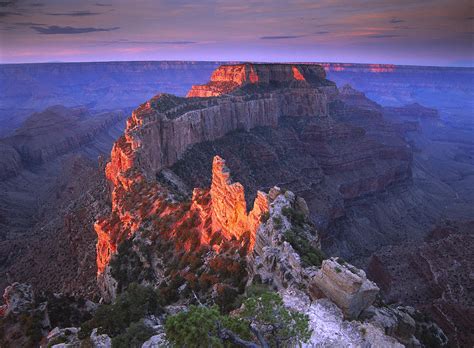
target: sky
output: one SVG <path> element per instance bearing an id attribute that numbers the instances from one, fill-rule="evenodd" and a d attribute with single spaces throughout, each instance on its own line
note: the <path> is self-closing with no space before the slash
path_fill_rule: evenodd
<path id="1" fill-rule="evenodd" d="M 448 66 L 474 66 L 473 34 L 474 30 L 474 2 L 470 0 L 447 1 L 443 0 L 327 0 L 317 1 L 295 0 L 256 0 L 244 1 L 210 0 L 102 0 L 95 1 L 60 0 L 0 0 L 0 63 L 95 61 L 164 60 L 259 61 L 381 63 Z"/>

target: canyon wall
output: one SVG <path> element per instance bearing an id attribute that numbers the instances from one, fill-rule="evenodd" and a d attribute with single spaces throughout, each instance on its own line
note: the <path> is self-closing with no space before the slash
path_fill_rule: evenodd
<path id="1" fill-rule="evenodd" d="M 10 137 L 4 138 L 4 142 L 9 144 L 17 150 L 23 161 L 29 165 L 37 165 L 51 160 L 59 156 L 75 150 L 94 141 L 99 134 L 106 132 L 117 124 L 122 123 L 125 118 L 125 114 L 121 111 L 97 113 L 95 115 L 85 108 L 67 108 L 63 106 L 55 106 L 46 109 L 41 112 L 32 114 Z"/>
<path id="2" fill-rule="evenodd" d="M 254 64 L 249 63 L 237 65 L 223 65 L 216 69 L 212 74 L 209 82 L 204 85 L 194 85 L 188 93 L 186 97 L 209 97 L 218 96 L 232 92 L 236 89 L 248 85 L 264 84 L 265 85 L 278 84 L 289 85 L 287 84 L 307 86 L 307 83 L 313 83 L 319 85 L 326 81 L 326 74 L 324 68 L 318 65 L 307 65 L 273 64 Z"/>
<path id="3" fill-rule="evenodd" d="M 247 72 L 248 65 L 224 66 L 213 77 L 223 76 L 230 79 L 231 83 L 245 79 L 258 83 L 260 93 L 241 93 L 240 89 L 235 89 L 234 94 L 210 98 L 181 98 L 165 94 L 160 94 L 135 110 L 127 123 L 125 134 L 115 143 L 111 153 L 111 159 L 106 168 L 106 175 L 112 186 L 112 215 L 99 220 L 95 226 L 99 239 L 97 247 L 98 273 L 102 274 L 120 242 L 134 234 L 151 214 L 176 214 L 179 209 L 166 203 L 163 196 L 167 190 L 155 182 L 155 177 L 163 169 L 171 166 L 181 159 L 185 152 L 194 145 L 218 139 L 234 131 L 247 131 L 259 127 L 277 128 L 280 117 L 287 114 L 296 117 L 307 117 L 316 118 L 327 117 L 328 104 L 338 92 L 333 83 L 324 79 L 324 70 L 317 66 L 255 65 Z M 212 233 L 219 231 L 226 237 L 240 237 L 245 232 L 250 232 L 250 245 L 254 240 L 254 232 L 265 205 L 263 196 L 258 193 L 254 211 L 247 213 L 246 202 L 243 196 L 243 188 L 237 184 L 227 184 L 229 179 L 222 161 L 215 158 L 213 168 L 213 179 L 210 192 Z M 276 79 L 286 84 L 283 89 L 274 90 L 268 85 Z M 134 199 L 141 200 L 138 204 L 144 208 L 139 211 L 132 208 Z M 194 198 L 204 200 L 206 193 L 195 191 Z M 175 231 L 184 222 L 178 218 L 173 224 Z M 200 241 L 211 240 L 203 237 L 201 232 Z M 199 224 L 206 219 L 204 213 Z M 201 207 L 198 211 L 202 214 L 205 209 Z M 194 213 L 191 209 L 187 216 Z"/>
<path id="4" fill-rule="evenodd" d="M 188 148 L 195 144 L 217 139 L 235 130 L 248 130 L 260 126 L 277 126 L 279 117 L 283 115 L 319 117 L 327 116 L 329 103 L 337 93 L 336 87 L 324 79 L 324 72 L 318 65 L 300 68 L 309 81 L 319 81 L 320 89 L 309 84 L 281 90 L 276 93 L 267 92 L 241 96 L 224 96 L 213 98 L 180 98 L 164 94 L 160 94 L 134 111 L 127 123 L 125 134 L 114 146 L 112 158 L 107 168 L 108 176 L 111 181 L 117 182 L 117 176 L 125 172 L 137 163 L 145 174 L 156 174 L 162 169 L 170 166 L 177 162 Z M 232 86 L 240 86 L 233 81 L 240 79 L 235 77 L 235 69 L 242 69 L 238 66 L 226 66 L 219 71 L 219 75 L 230 76 Z M 267 69 L 255 65 L 258 72 L 263 71 L 267 73 L 261 77 L 257 74 L 258 78 L 268 82 L 270 72 L 276 67 L 280 73 L 280 65 L 263 66 Z M 281 81 L 292 82 L 300 82 L 294 75 L 289 65 L 290 74 L 276 75 Z M 267 87 L 267 82 L 263 82 L 263 86 Z"/>

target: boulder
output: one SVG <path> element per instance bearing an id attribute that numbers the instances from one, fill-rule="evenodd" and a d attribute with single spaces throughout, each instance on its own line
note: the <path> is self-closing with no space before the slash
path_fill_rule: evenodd
<path id="1" fill-rule="evenodd" d="M 3 297 L 5 304 L 2 309 L 4 317 L 10 313 L 17 314 L 24 312 L 31 311 L 34 307 L 34 294 L 30 284 L 19 283 L 15 282 L 9 286 L 5 289 Z"/>
<path id="2" fill-rule="evenodd" d="M 97 328 L 95 328 L 92 332 L 90 336 L 90 339 L 92 344 L 94 348 L 111 348 L 112 344 L 112 340 L 111 339 L 108 335 L 104 334 L 97 334 Z"/>
<path id="3" fill-rule="evenodd" d="M 311 281 L 311 283 L 318 287 L 324 294 L 341 308 L 347 318 L 357 318 L 361 312 L 373 303 L 379 290 L 376 284 L 367 279 L 365 272 L 356 268 L 340 259 L 332 258 L 323 261 L 321 269 L 317 271 Z"/>

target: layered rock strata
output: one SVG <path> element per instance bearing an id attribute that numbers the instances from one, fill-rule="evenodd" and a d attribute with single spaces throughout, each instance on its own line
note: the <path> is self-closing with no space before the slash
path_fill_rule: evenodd
<path id="1" fill-rule="evenodd" d="M 250 77 L 247 72 L 239 73 L 243 66 L 237 65 L 229 71 L 218 71 L 215 75 L 226 76 L 237 86 L 247 78 L 253 82 L 260 81 L 257 85 L 261 90 L 251 94 L 241 93 L 238 88 L 233 94 L 212 98 L 181 98 L 164 94 L 160 94 L 135 110 L 127 123 L 125 133 L 113 146 L 110 162 L 106 165 L 106 175 L 112 186 L 112 215 L 101 219 L 94 225 L 99 238 L 97 247 L 98 273 L 102 273 L 120 242 L 134 234 L 140 227 L 142 222 L 154 214 L 158 216 L 171 215 L 183 210 L 176 204 L 168 204 L 170 191 L 155 181 L 156 175 L 182 158 L 186 150 L 196 144 L 218 139 L 236 130 L 248 131 L 257 127 L 277 127 L 279 119 L 283 115 L 322 117 L 327 116 L 329 102 L 337 91 L 333 83 L 325 80 L 324 70 L 317 66 L 287 66 L 271 65 L 253 66 L 257 77 Z M 252 246 L 259 217 L 265 206 L 263 195 L 258 193 L 254 211 L 247 214 L 242 186 L 227 184 L 228 177 L 221 162 L 216 160 L 215 171 L 224 174 L 214 175 L 209 198 L 205 192 L 195 190 L 192 202 L 213 200 L 211 229 L 205 234 L 201 234 L 201 242 L 206 242 L 210 235 L 218 230 L 225 236 L 240 236 L 245 232 L 250 232 L 250 242 Z M 193 208 L 185 214 L 206 215 L 206 208 L 198 208 L 193 202 Z M 285 88 L 274 93 L 266 87 L 276 81 L 283 84 Z M 200 223 L 200 229 L 209 229 Z M 291 86 L 302 81 L 303 85 Z M 207 220 L 201 215 L 201 221 Z"/>
<path id="2" fill-rule="evenodd" d="M 32 114 L 15 132 L 12 136 L 4 139 L 5 142 L 15 148 L 20 155 L 23 161 L 28 164 L 41 164 L 93 142 L 98 135 L 107 131 L 125 118 L 125 114 L 121 111 L 93 114 L 88 110 L 84 108 L 68 108 L 59 105 L 45 109 L 44 111 Z"/>
<path id="3" fill-rule="evenodd" d="M 244 187 L 239 183 L 232 183 L 230 177 L 230 173 L 223 159 L 216 155 L 213 162 L 212 177 L 212 182 L 210 190 L 210 194 L 212 209 L 211 216 L 213 232 L 220 231 L 228 239 L 234 238 L 238 239 L 247 232 L 250 234 L 250 247 L 253 248 L 256 231 L 260 223 L 261 216 L 268 212 L 268 200 L 266 194 L 259 191 L 255 199 L 252 210 L 248 212 L 245 198 Z"/>
<path id="4" fill-rule="evenodd" d="M 111 161 L 107 168 L 108 176 L 115 184 L 118 176 L 135 166 L 139 166 L 143 172 L 152 175 L 157 173 L 164 168 L 171 166 L 181 159 L 186 150 L 198 143 L 215 140 L 237 130 L 247 131 L 257 127 L 277 127 L 280 116 L 291 115 L 298 118 L 308 114 L 314 117 L 328 116 L 328 104 L 336 93 L 336 88 L 328 82 L 328 86 L 317 88 L 289 88 L 277 93 L 254 93 L 240 96 L 236 95 L 222 96 L 214 98 L 181 98 L 163 94 L 157 96 L 141 106 L 132 113 L 132 117 L 127 122 L 127 128 L 124 136 L 117 141 L 112 151 Z"/>
<path id="5" fill-rule="evenodd" d="M 97 263 L 99 276 L 105 271 L 111 257 L 117 250 L 118 245 L 125 239 L 131 237 L 138 229 L 144 227 L 152 217 L 157 226 L 166 221 L 166 230 L 163 235 L 170 238 L 183 239 L 179 232 L 184 228 L 193 228 L 196 233 L 195 242 L 188 240 L 183 243 L 182 247 L 189 250 L 201 245 L 211 245 L 214 237 L 218 235 L 225 240 L 248 238 L 249 242 L 248 248 L 252 249 L 254 244 L 256 231 L 260 223 L 260 216 L 268 211 L 268 202 L 266 194 L 258 192 L 252 210 L 248 213 L 243 186 L 239 183 L 232 183 L 230 173 L 223 159 L 217 156 L 213 160 L 212 175 L 213 179 L 210 189 L 194 189 L 192 198 L 190 202 L 178 202 L 172 192 L 163 186 L 147 182 L 137 176 L 129 188 L 133 190 L 142 189 L 127 198 L 122 188 L 114 190 L 112 212 L 111 216 L 99 220 L 94 226 L 98 236 L 97 251 Z"/>
<path id="6" fill-rule="evenodd" d="M 232 93 L 235 89 L 247 86 L 258 85 L 290 86 L 295 87 L 297 86 L 306 87 L 312 84 L 317 86 L 330 85 L 326 80 L 326 74 L 324 68 L 318 65 L 304 65 L 300 64 L 296 65 L 286 64 L 249 64 L 229 65 L 223 65 L 218 68 L 212 73 L 210 81 L 204 85 L 194 85 L 186 96 L 191 97 L 209 97 L 220 96 L 227 93 Z"/>

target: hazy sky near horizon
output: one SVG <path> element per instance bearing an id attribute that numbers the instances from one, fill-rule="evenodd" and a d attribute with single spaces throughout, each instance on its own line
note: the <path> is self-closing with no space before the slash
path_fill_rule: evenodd
<path id="1" fill-rule="evenodd" d="M 290 0 L 286 1 L 272 0 L 229 1 L 225 0 L 107 0 L 89 1 L 67 0 L 0 0 L 0 63 L 69 61 L 161 60 L 304 61 L 355 62 L 458 66 L 472 66 L 474 62 L 473 34 L 474 30 L 473 0 L 402 0 L 396 1 L 380 0 L 326 0 L 318 1 Z"/>

